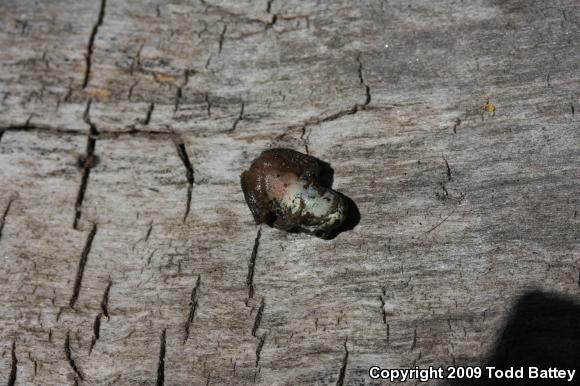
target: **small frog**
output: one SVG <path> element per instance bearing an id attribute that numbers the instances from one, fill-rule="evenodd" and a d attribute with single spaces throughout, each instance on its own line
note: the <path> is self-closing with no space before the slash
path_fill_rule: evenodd
<path id="1" fill-rule="evenodd" d="M 245 171 L 241 174 L 241 184 L 245 199 L 257 224 L 265 223 L 271 227 L 291 232 L 303 232 L 323 238 L 328 238 L 334 230 L 340 226 L 346 218 L 347 206 L 342 196 L 328 187 L 322 186 L 320 182 L 321 161 L 313 157 L 290 149 L 277 148 L 264 151 L 252 163 L 249 170 Z"/>

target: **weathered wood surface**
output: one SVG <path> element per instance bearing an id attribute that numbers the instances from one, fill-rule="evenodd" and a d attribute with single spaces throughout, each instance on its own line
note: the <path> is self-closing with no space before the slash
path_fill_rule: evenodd
<path id="1" fill-rule="evenodd" d="M 373 384 L 366 374 L 370 366 L 396 367 L 484 363 L 515 301 L 530 288 L 579 296 L 580 108 L 580 3 L 574 0 L 550 1 L 286 1 L 146 0 L 57 1 L 5 0 L 0 3 L 0 375 L 1 383 L 63 385 Z M 335 170 L 334 187 L 355 200 L 362 216 L 358 227 L 329 241 L 254 226 L 240 189 L 239 174 L 261 150 L 274 146 L 291 147 L 330 162 Z M 497 107 L 495 114 L 482 110 L 487 98 Z"/>

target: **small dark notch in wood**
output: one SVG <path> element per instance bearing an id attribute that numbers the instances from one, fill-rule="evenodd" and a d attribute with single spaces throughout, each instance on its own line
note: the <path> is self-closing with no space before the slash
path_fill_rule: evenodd
<path id="1" fill-rule="evenodd" d="M 447 181 L 451 181 L 452 177 L 452 172 L 449 164 L 445 157 L 443 155 L 442 159 L 443 158 L 445 164 L 446 170 Z"/>
<path id="2" fill-rule="evenodd" d="M 133 93 L 134 88 L 138 85 L 139 81 L 140 80 L 137 80 L 133 82 L 129 88 L 127 96 L 127 98 L 130 102 L 131 101 Z"/>
<path id="3" fill-rule="evenodd" d="M 153 227 L 153 224 L 151 224 L 148 228 L 144 241 L 147 242 L 149 239 L 151 235 Z"/>
<path id="4" fill-rule="evenodd" d="M 96 317 L 93 326 L 93 336 L 90 347 L 89 351 L 89 355 L 91 354 L 94 347 L 96 343 L 100 337 L 100 333 L 101 319 L 103 314 L 99 313 Z"/>
<path id="5" fill-rule="evenodd" d="M 112 282 L 110 278 L 104 292 L 102 300 L 100 305 L 102 314 L 108 319 L 109 319 L 108 305 L 110 289 L 113 283 Z"/>
<path id="6" fill-rule="evenodd" d="M 84 378 L 82 374 L 76 364 L 73 358 L 70 343 L 70 331 L 67 331 L 65 339 L 64 349 L 66 358 L 70 366 L 76 375 L 76 377 L 82 381 Z"/>
<path id="7" fill-rule="evenodd" d="M 256 314 L 252 330 L 252 335 L 253 337 L 257 337 L 256 333 L 260 326 L 264 310 L 265 304 L 264 298 L 262 298 L 261 302 Z"/>
<path id="8" fill-rule="evenodd" d="M 185 335 L 183 343 L 186 343 L 190 335 L 190 328 L 192 324 L 197 310 L 199 293 L 198 293 L 201 282 L 200 274 L 198 276 L 196 282 L 191 294 L 189 306 L 190 306 L 189 314 L 187 320 L 185 324 Z"/>
<path id="9" fill-rule="evenodd" d="M 4 135 L 5 130 L 0 130 L 0 143 L 1 143 L 3 135 Z"/>
<path id="10" fill-rule="evenodd" d="M 155 105 L 152 101 L 149 106 L 147 111 L 146 116 L 143 122 L 144 125 L 148 125 L 150 123 L 151 117 L 155 107 Z"/>
<path id="11" fill-rule="evenodd" d="M 413 334 L 413 338 L 410 350 L 414 350 L 416 348 L 417 342 L 417 329 L 415 326 Z"/>
<path id="12" fill-rule="evenodd" d="M 14 199 L 10 199 L 0 219 L 0 239 L 1 241 L 3 231 L 6 221 L 6 219 L 10 210 L 13 200 Z"/>
<path id="13" fill-rule="evenodd" d="M 190 78 L 190 76 L 195 74 L 197 72 L 195 71 L 190 69 L 186 69 L 184 72 L 183 76 L 183 80 L 182 84 L 178 87 L 177 86 L 176 92 L 174 108 L 174 112 L 175 114 L 178 110 L 181 103 L 181 100 L 183 96 L 183 88 L 186 87 L 189 82 Z"/>
<path id="14" fill-rule="evenodd" d="M 166 329 L 163 329 L 160 338 L 160 347 L 158 364 L 157 377 L 156 386 L 164 386 L 165 365 L 166 345 Z"/>
<path id="15" fill-rule="evenodd" d="M 56 315 L 56 321 L 59 322 L 65 307 L 59 307 L 59 309 Z"/>
<path id="16" fill-rule="evenodd" d="M 273 0 L 268 0 L 266 10 L 266 12 L 272 16 L 271 20 L 268 22 L 266 24 L 265 28 L 266 30 L 273 27 L 276 23 L 278 19 L 278 14 L 274 13 L 274 14 L 271 12 L 272 4 L 275 1 Z"/>
<path id="17" fill-rule="evenodd" d="M 224 24 L 224 25 L 219 37 L 218 48 L 218 54 L 221 54 L 223 48 L 223 44 L 225 40 L 225 36 L 227 31 L 227 24 Z"/>
<path id="18" fill-rule="evenodd" d="M 246 282 L 248 289 L 248 300 L 253 298 L 254 294 L 254 277 L 255 265 L 259 247 L 261 234 L 261 227 L 259 227 L 254 243 L 253 247 L 252 252 L 248 266 L 248 272 Z M 247 306 L 247 301 L 246 304 Z"/>
<path id="19" fill-rule="evenodd" d="M 38 368 L 38 362 L 34 357 L 33 359 L 32 354 L 33 353 L 29 352 L 29 358 L 33 363 L 33 378 L 37 376 Z"/>
<path id="20" fill-rule="evenodd" d="M 180 104 L 182 96 L 182 88 L 180 87 L 178 87 L 176 91 L 175 101 L 174 106 L 174 113 L 176 113 L 178 111 Z"/>
<path id="21" fill-rule="evenodd" d="M 85 268 L 88 258 L 88 256 L 91 250 L 92 244 L 97 232 L 97 225 L 93 223 L 93 226 L 88 236 L 84 247 L 81 256 L 78 267 L 74 285 L 73 289 L 73 293 L 69 302 L 70 308 L 74 309 L 74 307 L 79 295 Z"/>
<path id="22" fill-rule="evenodd" d="M 244 110 L 245 106 L 243 102 L 242 101 L 240 112 L 238 116 L 234 122 L 229 132 L 231 132 L 235 131 L 240 121 L 242 121 L 244 118 Z"/>
<path id="23" fill-rule="evenodd" d="M 8 382 L 8 386 L 14 386 L 16 382 L 17 376 L 17 370 L 18 360 L 16 354 L 16 344 L 14 339 L 12 343 L 11 354 L 11 368 L 9 377 Z"/>
<path id="24" fill-rule="evenodd" d="M 141 69 L 141 53 L 144 47 L 144 44 L 141 44 L 137 50 L 136 54 L 135 55 L 132 60 L 129 70 L 129 71 L 132 77 L 133 76 L 136 69 Z M 135 83 L 134 84 L 138 83 L 138 81 Z"/>
<path id="25" fill-rule="evenodd" d="M 209 95 L 210 94 L 206 93 L 204 95 L 204 100 L 206 104 L 206 110 L 208 117 L 211 117 L 211 107 L 212 107 Z"/>
<path id="26" fill-rule="evenodd" d="M 178 111 L 180 104 L 182 96 L 182 88 L 180 87 L 178 87 L 176 91 L 175 101 L 174 106 L 174 113 L 176 113 Z"/>
<path id="27" fill-rule="evenodd" d="M 99 12 L 97 20 L 92 29 L 91 32 L 88 43 L 86 56 L 85 57 L 86 63 L 83 83 L 82 88 L 86 88 L 89 82 L 91 74 L 92 60 L 94 49 L 94 45 L 97 33 L 99 28 L 103 23 L 104 18 L 105 14 L 106 4 L 106 0 L 101 0 Z"/>
<path id="28" fill-rule="evenodd" d="M 456 134 L 457 132 L 457 128 L 461 125 L 461 121 L 462 122 L 460 118 L 456 118 L 456 119 L 453 126 L 453 133 Z"/>
<path id="29" fill-rule="evenodd" d="M 345 339 L 344 346 L 344 355 L 341 368 L 339 374 L 339 376 L 336 383 L 336 386 L 342 386 L 344 383 L 348 361 L 349 353 L 347 345 L 347 340 L 349 339 Z"/>
<path id="30" fill-rule="evenodd" d="M 180 158 L 186 170 L 186 177 L 188 184 L 187 196 L 186 207 L 183 219 L 184 224 L 190 212 L 193 186 L 194 182 L 195 184 L 194 170 L 186 150 L 184 143 L 175 142 L 175 144 L 179 158 Z"/>

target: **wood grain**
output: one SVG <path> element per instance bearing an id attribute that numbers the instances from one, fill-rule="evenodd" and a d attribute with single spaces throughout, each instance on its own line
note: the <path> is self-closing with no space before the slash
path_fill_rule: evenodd
<path id="1" fill-rule="evenodd" d="M 144 0 L 58 1 L 7 0 L 0 5 L 0 382 L 22 385 L 218 385 L 381 384 L 367 377 L 371 364 L 387 368 L 485 363 L 515 301 L 528 291 L 538 290 L 579 297 L 580 97 L 580 4 L 576 1 L 329 1 Z M 357 227 L 329 241 L 255 226 L 239 185 L 239 175 L 262 150 L 276 146 L 307 152 L 333 165 L 335 188 L 355 201 L 362 216 Z M 493 113 L 483 108 L 489 100 L 496 108 Z"/>

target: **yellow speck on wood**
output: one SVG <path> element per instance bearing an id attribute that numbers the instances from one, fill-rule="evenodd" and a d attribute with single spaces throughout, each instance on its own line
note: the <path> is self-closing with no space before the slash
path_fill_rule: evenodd
<path id="1" fill-rule="evenodd" d="M 494 114 L 496 110 L 496 109 L 495 105 L 491 102 L 490 103 L 489 98 L 486 102 L 486 103 L 484 106 L 484 110 L 490 113 Z"/>

